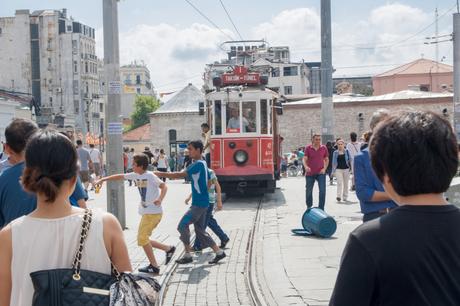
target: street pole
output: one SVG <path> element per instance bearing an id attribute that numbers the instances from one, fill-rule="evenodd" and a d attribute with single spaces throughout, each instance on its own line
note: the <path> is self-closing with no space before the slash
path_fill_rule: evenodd
<path id="1" fill-rule="evenodd" d="M 104 45 L 104 62 L 106 78 L 107 97 L 106 118 L 106 126 L 107 148 L 106 152 L 107 162 L 107 174 L 111 175 L 119 173 L 123 173 L 122 131 L 121 112 L 121 86 L 119 68 L 119 46 L 118 23 L 117 0 L 103 0 L 103 23 Z M 108 211 L 115 215 L 121 224 L 122 228 L 126 228 L 124 185 L 124 181 L 109 181 L 107 185 L 107 203 Z"/>
<path id="2" fill-rule="evenodd" d="M 453 82 L 454 92 L 453 103 L 454 101 L 454 128 L 457 136 L 457 140 L 460 140 L 460 13 L 453 13 L 453 44 L 454 78 Z"/>
<path id="3" fill-rule="evenodd" d="M 322 130 L 321 132 L 323 144 L 329 141 L 334 141 L 334 135 L 333 131 L 334 127 L 333 94 L 332 67 L 332 54 L 331 21 L 331 0 L 321 0 L 321 99 L 321 108 Z"/>

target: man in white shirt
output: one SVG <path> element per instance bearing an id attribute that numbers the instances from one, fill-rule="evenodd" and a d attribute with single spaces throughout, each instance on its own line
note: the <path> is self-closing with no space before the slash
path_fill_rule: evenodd
<path id="1" fill-rule="evenodd" d="M 350 138 L 351 142 L 348 143 L 346 147 L 349 153 L 351 161 L 351 171 L 353 175 L 352 176 L 352 185 L 351 190 L 355 190 L 355 184 L 354 165 L 354 158 L 360 151 L 361 143 L 357 142 L 357 135 L 354 131 L 350 133 Z"/>
<path id="2" fill-rule="evenodd" d="M 203 123 L 201 126 L 203 139 L 204 148 L 204 152 L 206 163 L 208 168 L 212 167 L 211 166 L 210 162 L 211 162 L 210 156 L 210 152 L 211 138 L 210 140 L 211 135 L 211 131 L 209 126 L 207 123 Z"/>
<path id="3" fill-rule="evenodd" d="M 90 156 L 93 166 L 93 170 L 96 176 L 96 178 L 100 178 L 101 176 L 102 156 L 102 155 L 99 150 L 95 148 L 94 144 L 90 144 L 90 148 L 89 152 Z"/>

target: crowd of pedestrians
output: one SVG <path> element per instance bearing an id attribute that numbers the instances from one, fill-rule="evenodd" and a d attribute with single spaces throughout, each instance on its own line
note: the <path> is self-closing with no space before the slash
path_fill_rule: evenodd
<path id="1" fill-rule="evenodd" d="M 289 158 L 283 156 L 282 171 L 289 163 L 298 167 L 305 176 L 305 198 L 307 209 L 314 206 L 313 185 L 318 184 L 318 208 L 326 210 L 326 177 L 332 185 L 337 180 L 337 203 L 348 203 L 349 191 L 355 191 L 363 214 L 363 224 L 351 233 L 343 253 L 330 305 L 457 305 L 460 300 L 460 287 L 458 283 L 460 243 L 460 210 L 447 202 L 444 196 L 458 168 L 458 143 L 450 123 L 440 116 L 430 112 L 410 112 L 391 114 L 384 108 L 373 113 L 368 132 L 364 133 L 359 143 L 357 133 L 351 132 L 348 143 L 341 138 L 322 146 L 321 134 L 312 134 L 311 143 L 293 151 Z M 190 180 L 191 193 L 185 200 L 190 206 L 178 223 L 178 231 L 186 253 L 176 261 L 180 265 L 193 262 L 193 253 L 209 247 L 215 254 L 208 264 L 216 264 L 227 256 L 224 250 L 230 239 L 212 214 L 222 208 L 222 193 L 216 174 L 210 168 L 210 130 L 207 124 L 201 125 L 203 140 L 190 141 L 181 161 L 175 156 L 168 157 L 163 149 L 150 150 L 147 146 L 140 154 L 130 147 L 123 150 L 124 172 L 105 177 L 103 153 L 92 145 L 87 150 L 79 139 L 74 144 L 66 134 L 50 130 L 40 131 L 34 122 L 16 118 L 6 128 L 0 167 L 0 305 L 31 305 L 34 290 L 29 274 L 34 271 L 70 267 L 86 208 L 87 193 L 90 184 L 98 189 L 104 181 L 127 180 L 138 189 L 140 197 L 138 212 L 141 216 L 136 240 L 148 258 L 149 264 L 138 271 L 157 275 L 161 268 L 152 249 L 164 250 L 168 264 L 177 248 L 149 239 L 163 218 L 163 203 L 168 190 L 165 178 Z M 94 211 L 80 268 L 110 275 L 112 263 L 119 272 L 132 270 L 121 227 L 117 219 L 109 213 Z M 192 247 L 190 227 L 193 223 L 197 240 Z M 210 228 L 220 240 L 219 246 L 206 231 Z"/>
<path id="2" fill-rule="evenodd" d="M 105 176 L 103 153 L 91 144 L 87 150 L 80 139 L 74 143 L 66 134 L 51 130 L 40 131 L 33 121 L 15 118 L 5 129 L 5 141 L 1 158 L 0 191 L 0 287 L 0 305 L 31 305 L 34 290 L 29 273 L 40 270 L 70 268 L 84 216 L 88 215 L 86 208 L 89 185 L 98 189 L 103 182 L 111 180 L 127 180 L 135 185 L 140 195 L 139 213 L 141 217 L 137 237 L 138 245 L 142 247 L 150 263 L 138 271 L 156 275 L 160 274 L 160 267 L 154 255 L 153 248 L 164 250 L 167 265 L 172 258 L 176 247 L 149 239 L 153 232 L 159 225 L 163 214 L 162 203 L 167 193 L 166 178 L 186 178 L 191 182 L 191 206 L 179 223 L 178 229 L 187 253 L 176 262 L 182 264 L 191 262 L 193 258 L 191 252 L 211 247 L 216 255 L 209 263 L 214 265 L 227 256 L 223 250 L 230 239 L 219 225 L 213 215 L 214 211 L 222 209 L 221 189 L 214 172 L 207 167 L 203 142 L 199 140 L 189 143 L 180 166 L 167 157 L 163 149 L 155 149 L 153 154 L 147 146 L 143 153 L 135 153 L 135 149 L 123 148 L 124 173 Z M 105 274 L 111 274 L 111 263 L 119 271 L 132 271 L 124 236 L 118 220 L 112 214 L 93 211 L 90 229 L 86 236 L 85 248 L 82 253 L 81 268 Z M 220 248 L 205 230 L 208 226 L 220 237 Z M 193 249 L 190 243 L 190 232 L 189 227 L 193 223 L 197 238 Z"/>

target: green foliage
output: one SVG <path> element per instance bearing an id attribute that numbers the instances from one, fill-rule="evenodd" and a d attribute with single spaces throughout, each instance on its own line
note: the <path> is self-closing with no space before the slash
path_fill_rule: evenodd
<path id="1" fill-rule="evenodd" d="M 361 94 L 365 96 L 372 96 L 374 91 L 372 87 L 361 84 L 354 84 L 353 87 L 353 92 L 357 94 Z"/>
<path id="2" fill-rule="evenodd" d="M 132 124 L 131 127 L 133 129 L 148 123 L 150 122 L 149 115 L 150 113 L 156 111 L 160 106 L 160 102 L 155 97 L 149 96 L 143 96 L 137 95 L 135 101 L 134 111 L 131 115 Z"/>

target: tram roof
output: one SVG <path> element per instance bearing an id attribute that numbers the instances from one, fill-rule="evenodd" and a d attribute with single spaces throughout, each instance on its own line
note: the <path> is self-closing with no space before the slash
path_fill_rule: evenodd
<path id="1" fill-rule="evenodd" d="M 169 100 L 164 104 L 157 110 L 150 114 L 156 114 L 179 113 L 199 113 L 199 103 L 205 101 L 204 94 L 196 87 L 190 83 L 187 86 L 178 92 Z"/>

